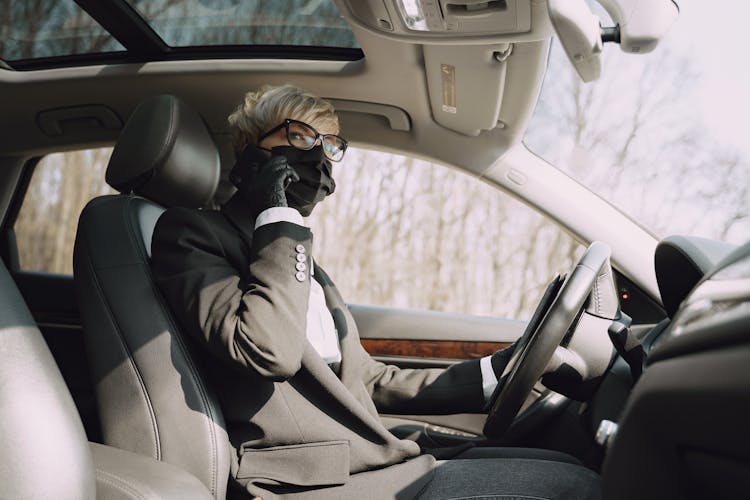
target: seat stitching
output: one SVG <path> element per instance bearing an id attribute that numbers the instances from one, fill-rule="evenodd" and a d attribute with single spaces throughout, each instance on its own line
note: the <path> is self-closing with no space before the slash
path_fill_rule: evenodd
<path id="1" fill-rule="evenodd" d="M 210 488 L 212 495 L 216 496 L 218 488 L 218 443 L 214 428 L 215 420 L 215 415 L 205 388 L 185 344 L 173 319 L 168 305 L 164 301 L 160 291 L 154 284 L 154 277 L 149 264 L 144 265 L 151 288 L 158 303 L 165 312 L 165 317 L 173 334 L 171 337 L 174 338 L 199 394 L 200 401 L 209 418 L 209 423 L 205 424 L 209 433 L 211 442 L 210 479 Z M 127 223 L 129 228 L 128 235 L 134 245 L 141 253 L 145 263 L 151 262 L 147 254 L 143 255 L 144 242 L 136 238 L 136 227 L 133 223 L 132 218 L 128 218 Z M 135 200 L 141 198 L 128 197 L 127 205 L 135 204 Z"/>
<path id="2" fill-rule="evenodd" d="M 96 476 L 100 481 L 131 495 L 137 499 L 142 500 L 148 499 L 133 485 L 125 478 L 104 470 L 98 469 L 96 471 Z"/>
<path id="3" fill-rule="evenodd" d="M 168 124 L 167 136 L 167 140 L 162 142 L 162 144 L 157 155 L 157 159 L 160 160 L 167 155 L 167 151 L 169 147 L 174 145 L 175 138 L 174 137 L 175 126 L 177 121 L 176 116 L 178 115 L 177 106 L 172 105 L 174 106 L 170 106 L 170 118 Z"/>
<path id="4" fill-rule="evenodd" d="M 133 357 L 132 353 L 123 336 L 118 323 L 114 320 L 115 316 L 112 311 L 107 297 L 102 288 L 99 280 L 99 276 L 94 266 L 91 254 L 88 250 L 89 244 L 88 238 L 86 238 L 86 260 L 89 268 L 94 279 L 92 280 L 98 295 L 103 299 L 102 302 L 115 332 L 121 345 L 125 351 L 128 357 L 128 363 L 131 367 L 141 388 L 148 411 L 151 416 L 151 422 L 153 433 L 156 459 L 160 461 L 161 455 L 161 450 L 158 429 L 156 425 L 156 418 L 147 389 Z"/>

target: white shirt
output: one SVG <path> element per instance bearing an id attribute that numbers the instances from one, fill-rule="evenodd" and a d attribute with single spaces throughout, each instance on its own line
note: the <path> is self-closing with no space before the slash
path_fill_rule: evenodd
<path id="1" fill-rule="evenodd" d="M 325 301 L 324 293 L 320 284 L 312 278 L 306 318 L 306 335 L 308 340 L 322 358 L 328 364 L 341 361 L 341 353 L 337 333 L 333 319 Z M 255 222 L 254 228 L 256 229 L 264 225 L 284 221 L 304 226 L 303 218 L 297 210 L 289 207 L 272 207 L 261 212 Z M 490 356 L 485 356 L 480 361 L 483 393 L 486 401 L 490 398 L 498 382 L 491 364 Z M 311 258 L 310 276 L 314 275 L 314 265 Z"/>

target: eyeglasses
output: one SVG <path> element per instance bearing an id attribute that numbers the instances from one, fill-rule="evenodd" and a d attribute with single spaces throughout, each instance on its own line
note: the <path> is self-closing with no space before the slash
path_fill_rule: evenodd
<path id="1" fill-rule="evenodd" d="M 336 162 L 341 161 L 347 148 L 347 141 L 337 135 L 329 134 L 320 134 L 310 126 L 303 122 L 291 119 L 285 119 L 284 122 L 273 128 L 264 134 L 258 139 L 258 143 L 283 128 L 286 132 L 286 138 L 290 145 L 301 150 L 310 150 L 320 141 L 323 149 L 324 155 L 329 159 Z"/>

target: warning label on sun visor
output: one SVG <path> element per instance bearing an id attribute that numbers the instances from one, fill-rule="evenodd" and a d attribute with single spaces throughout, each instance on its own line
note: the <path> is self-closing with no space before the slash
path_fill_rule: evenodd
<path id="1" fill-rule="evenodd" d="M 453 65 L 441 64 L 442 90 L 442 111 L 455 114 L 457 112 L 456 103 L 455 72 L 455 68 Z"/>

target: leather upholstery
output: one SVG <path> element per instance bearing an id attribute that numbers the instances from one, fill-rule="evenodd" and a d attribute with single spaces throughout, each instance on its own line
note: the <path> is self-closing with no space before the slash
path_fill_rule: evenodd
<path id="1" fill-rule="evenodd" d="M 0 264 L 0 382 L 0 442 L 3 446 L 3 459 L 0 468 L 0 499 L 75 500 L 96 499 L 101 500 L 127 499 L 131 500 L 210 499 L 211 495 L 199 480 L 185 471 L 151 459 L 99 444 L 87 443 L 85 433 L 71 397 L 54 360 L 23 300 L 4 266 Z"/>
<path id="2" fill-rule="evenodd" d="M 206 385 L 152 278 L 149 262 L 151 236 L 155 224 L 164 208 L 133 194 L 97 197 L 85 207 L 81 215 L 74 250 L 74 271 L 88 353 L 105 443 L 178 466 L 199 478 L 217 499 L 225 498 L 231 453 L 222 415 L 213 395 Z M 162 200 L 194 206 L 205 203 L 218 178 L 218 154 L 213 142 L 200 139 L 209 133 L 198 117 L 174 97 L 161 96 L 142 102 L 126 126 L 109 166 L 107 178 L 117 180 L 119 186 L 133 185 L 136 193 L 155 194 Z M 155 172 L 145 184 L 140 184 L 145 166 L 152 165 Z M 168 148 L 164 153 L 152 141 L 161 136 Z M 137 134 L 141 134 L 147 153 L 138 150 Z M 190 182 L 186 184 L 179 178 L 184 175 Z"/>
<path id="3" fill-rule="evenodd" d="M 0 499 L 34 499 L 79 500 L 95 498 L 96 491 L 92 461 L 83 427 L 71 397 L 54 360 L 23 300 L 4 266 L 0 263 L 0 441 L 3 451 L 0 473 Z"/>
<path id="4" fill-rule="evenodd" d="M 180 99 L 169 95 L 150 97 L 138 105 L 126 124 L 113 151 L 106 173 L 106 182 L 120 192 L 138 194 L 167 206 L 200 207 L 211 201 L 219 181 L 220 169 L 219 153 L 201 117 Z"/>
<path id="5" fill-rule="evenodd" d="M 205 486 L 194 476 L 176 467 L 140 455 L 95 443 L 90 443 L 91 452 L 94 458 L 97 490 L 97 500 L 211 500 L 212 496 Z"/>
<path id="6" fill-rule="evenodd" d="M 29 311 L 4 266 L 0 264 L 0 386 L 0 441 L 3 445 L 3 461 L 0 467 L 0 498 L 15 499 L 58 499 L 83 500 L 89 498 L 103 500 L 125 499 L 140 500 L 207 500 L 212 496 L 198 479 L 186 472 L 161 462 L 99 444 L 86 442 L 86 435 L 62 376 Z"/>

